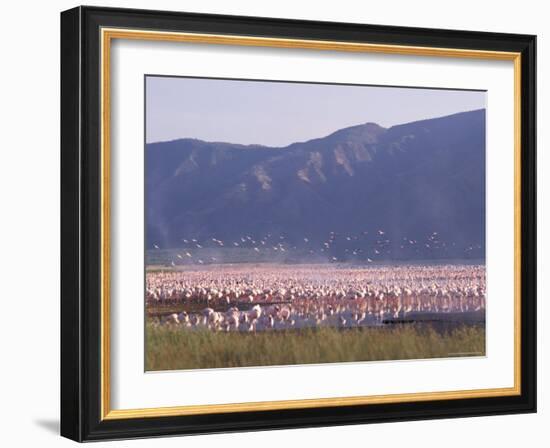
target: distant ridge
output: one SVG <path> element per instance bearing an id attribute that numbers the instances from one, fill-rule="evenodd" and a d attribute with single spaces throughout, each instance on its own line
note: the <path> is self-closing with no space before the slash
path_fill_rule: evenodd
<path id="1" fill-rule="evenodd" d="M 406 259 L 443 258 L 483 258 L 485 252 L 485 110 L 481 109 L 384 128 L 371 122 L 338 130 L 327 136 L 278 148 L 258 145 L 242 145 L 193 139 L 182 139 L 146 145 L 146 240 L 149 248 L 156 244 L 166 248 L 181 247 L 182 238 L 206 239 L 211 237 L 232 240 L 248 235 L 280 234 L 300 250 L 305 240 L 323 242 L 330 232 L 342 235 L 374 234 L 381 228 L 389 241 L 387 256 Z M 413 250 L 402 242 L 412 240 L 421 241 L 435 232 L 441 240 L 440 248 L 427 247 Z"/>

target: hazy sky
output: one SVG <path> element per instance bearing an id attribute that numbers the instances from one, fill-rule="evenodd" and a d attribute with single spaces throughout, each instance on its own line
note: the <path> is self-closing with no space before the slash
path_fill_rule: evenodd
<path id="1" fill-rule="evenodd" d="M 486 92 L 468 91 L 296 83 L 156 77 L 147 76 L 146 81 L 146 143 L 191 137 L 211 141 L 278 146 L 325 136 L 341 128 L 368 122 L 375 122 L 384 127 L 486 107 Z"/>

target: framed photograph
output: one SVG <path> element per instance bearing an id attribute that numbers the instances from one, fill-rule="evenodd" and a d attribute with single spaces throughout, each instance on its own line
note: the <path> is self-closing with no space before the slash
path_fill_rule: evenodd
<path id="1" fill-rule="evenodd" d="M 61 13 L 62 326 L 61 331 L 61 434 L 76 441 L 536 412 L 536 355 L 535 36 L 88 7 L 80 7 Z"/>

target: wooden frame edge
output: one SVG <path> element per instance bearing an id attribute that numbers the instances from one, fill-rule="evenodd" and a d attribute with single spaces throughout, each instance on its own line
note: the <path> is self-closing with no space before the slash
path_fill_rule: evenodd
<path id="1" fill-rule="evenodd" d="M 246 412 L 272 410 L 305 409 L 309 408 L 438 400 L 497 397 L 521 395 L 521 194 L 521 53 L 450 48 L 406 46 L 402 45 L 357 43 L 300 39 L 287 39 L 194 33 L 145 31 L 141 30 L 104 27 L 101 31 L 101 168 L 102 172 L 101 191 L 101 258 L 102 262 L 101 277 L 101 397 L 100 420 L 112 420 L 174 416 L 199 415 L 215 413 Z M 110 409 L 110 323 L 107 317 L 110 312 L 110 225 L 110 46 L 112 39 L 124 39 L 203 43 L 222 45 L 234 45 L 310 49 L 314 50 L 360 52 L 501 60 L 514 61 L 514 168 L 515 172 L 514 187 L 514 274 L 515 278 L 514 307 L 514 387 L 506 388 L 368 396 L 290 400 L 212 405 L 202 405 L 116 410 Z"/>

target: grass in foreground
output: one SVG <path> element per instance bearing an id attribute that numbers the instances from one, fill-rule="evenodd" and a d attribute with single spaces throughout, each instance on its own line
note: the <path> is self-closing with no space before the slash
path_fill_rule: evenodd
<path id="1" fill-rule="evenodd" d="M 369 328 L 342 330 L 331 328 L 324 328 L 295 331 L 268 332 L 253 334 L 231 333 L 217 333 L 209 331 L 188 331 L 176 328 L 154 326 L 149 323 L 146 328 L 146 371 L 161 370 L 240 367 L 364 361 L 414 359 L 465 356 L 477 356 L 485 354 L 485 329 L 480 326 L 462 326 L 445 332 L 437 331 L 427 325 L 418 326 L 408 325 L 389 328 Z"/>

